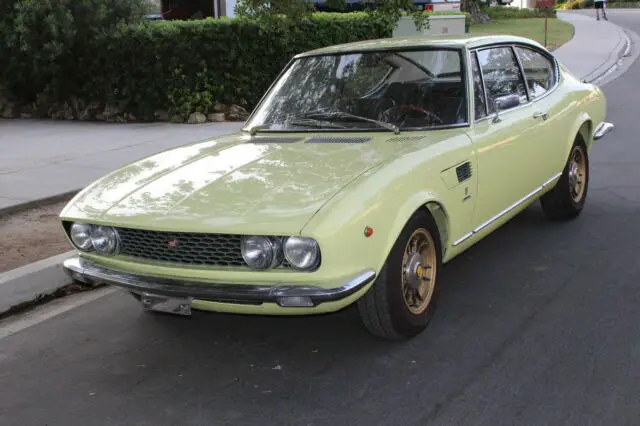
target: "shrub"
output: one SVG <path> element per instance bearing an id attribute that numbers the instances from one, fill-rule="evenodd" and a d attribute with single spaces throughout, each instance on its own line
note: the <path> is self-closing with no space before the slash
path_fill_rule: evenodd
<path id="1" fill-rule="evenodd" d="M 209 112 L 216 101 L 225 104 L 238 104 L 249 109 L 253 107 L 291 57 L 298 53 L 330 45 L 387 36 L 392 32 L 388 27 L 365 14 L 315 14 L 312 19 L 303 21 L 294 26 L 264 26 L 252 21 L 240 19 L 230 19 L 160 23 L 156 25 L 130 27 L 104 41 L 111 51 L 99 61 L 109 70 L 102 75 L 110 76 L 110 81 L 105 83 L 111 94 L 111 100 L 123 108 L 147 117 L 155 109 L 165 109 L 183 116 L 196 110 L 205 113 Z"/>
<path id="2" fill-rule="evenodd" d="M 149 0 L 18 0 L 9 13 L 10 27 L 5 36 L 6 52 L 10 59 L 3 71 L 3 79 L 15 94 L 28 101 L 33 101 L 38 94 L 45 93 L 54 99 L 74 93 L 75 85 L 71 80 L 78 79 L 90 84 L 84 69 L 94 47 L 92 43 L 100 34 L 112 31 L 120 25 L 141 21 L 144 14 L 150 7 Z"/>
<path id="3" fill-rule="evenodd" d="M 581 6 L 581 8 L 593 8 L 594 6 L 594 0 L 583 0 Z"/>
<path id="4" fill-rule="evenodd" d="M 19 0 L 0 0 L 0 64 L 8 64 L 9 59 L 12 57 L 6 42 L 7 38 L 13 26 L 12 14 L 11 13 L 15 4 Z M 0 68 L 0 84 L 2 81 L 2 68 Z"/>
<path id="5" fill-rule="evenodd" d="M 522 9 L 511 7 L 497 6 L 499 7 L 489 7 L 482 9 L 488 14 L 492 20 L 519 19 L 524 19 L 545 17 L 545 13 L 549 17 L 556 17 L 556 11 L 550 8 Z"/>
<path id="6" fill-rule="evenodd" d="M 188 21 L 160 21 L 118 26 L 114 31 L 98 34 L 87 44 L 90 48 L 72 51 L 77 52 L 73 58 L 66 43 L 54 44 L 49 48 L 38 50 L 39 57 L 30 52 L 27 58 L 19 58 L 13 69 L 27 70 L 35 61 L 39 68 L 29 74 L 37 88 L 36 95 L 53 93 L 59 95 L 47 102 L 72 105 L 76 114 L 92 102 L 122 115 L 126 112 L 140 119 L 152 119 L 157 109 L 184 116 L 192 112 L 209 113 L 216 103 L 237 104 L 250 109 L 254 106 L 283 67 L 297 53 L 329 45 L 390 36 L 392 29 L 384 21 L 363 13 L 335 14 L 319 13 L 294 25 L 267 25 L 256 20 L 223 18 Z M 7 85 L 9 89 L 22 88 L 23 81 L 14 77 Z M 46 57 L 63 58 L 46 67 Z M 28 102 L 33 99 L 26 99 L 22 90 L 20 97 Z"/>

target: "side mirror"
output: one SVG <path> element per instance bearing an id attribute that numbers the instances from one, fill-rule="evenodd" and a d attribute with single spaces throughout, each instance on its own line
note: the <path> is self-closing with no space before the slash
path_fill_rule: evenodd
<path id="1" fill-rule="evenodd" d="M 501 120 L 499 116 L 500 111 L 516 107 L 520 105 L 520 96 L 516 94 L 511 94 L 509 95 L 501 96 L 491 100 L 495 111 L 495 116 L 492 122 L 500 122 Z"/>

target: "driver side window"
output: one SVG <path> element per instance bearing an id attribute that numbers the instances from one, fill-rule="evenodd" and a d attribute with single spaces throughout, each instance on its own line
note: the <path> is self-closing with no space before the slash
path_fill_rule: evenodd
<path id="1" fill-rule="evenodd" d="M 526 88 L 520 70 L 517 60 L 511 47 L 506 46 L 485 49 L 477 52 L 479 64 L 482 72 L 488 103 L 488 109 L 490 114 L 495 112 L 495 103 L 505 99 L 511 95 L 516 95 L 516 103 L 521 104 L 528 101 Z"/>

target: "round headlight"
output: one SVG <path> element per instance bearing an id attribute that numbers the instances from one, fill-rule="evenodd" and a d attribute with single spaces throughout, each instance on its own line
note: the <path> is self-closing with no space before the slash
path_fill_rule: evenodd
<path id="1" fill-rule="evenodd" d="M 317 267 L 320 259 L 319 247 L 317 243 L 314 239 L 302 237 L 290 237 L 285 241 L 284 248 L 284 252 L 286 260 L 294 267 L 303 270 L 309 270 Z"/>
<path id="2" fill-rule="evenodd" d="M 271 268 L 278 266 L 283 261 L 282 245 L 280 240 L 276 238 L 271 238 L 259 236 L 247 236 L 242 238 L 241 245 L 241 249 L 242 257 L 249 267 L 260 270 Z"/>
<path id="3" fill-rule="evenodd" d="M 115 255 L 119 250 L 119 236 L 114 228 L 107 226 L 92 226 L 91 238 L 93 246 L 97 252 L 107 255 Z"/>
<path id="4" fill-rule="evenodd" d="M 70 229 L 70 238 L 74 245 L 80 250 L 85 251 L 89 251 L 93 249 L 91 238 L 91 225 L 84 223 L 73 223 Z"/>

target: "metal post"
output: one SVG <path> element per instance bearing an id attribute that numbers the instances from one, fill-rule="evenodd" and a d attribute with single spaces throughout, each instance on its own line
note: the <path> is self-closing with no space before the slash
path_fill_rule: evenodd
<path id="1" fill-rule="evenodd" d="M 547 38 L 548 20 L 547 16 L 545 13 L 545 17 L 544 34 L 544 46 L 546 49 L 547 45 Z"/>

